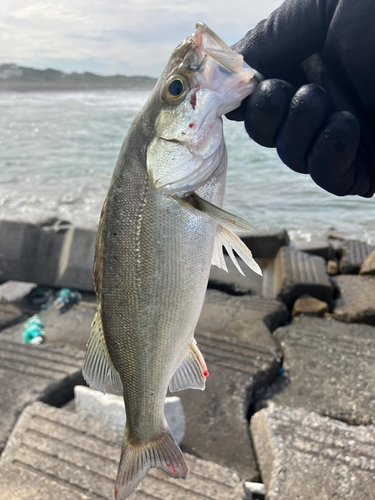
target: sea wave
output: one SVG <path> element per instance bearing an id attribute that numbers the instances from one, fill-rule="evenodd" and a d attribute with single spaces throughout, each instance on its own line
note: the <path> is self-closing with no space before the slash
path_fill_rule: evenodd
<path id="1" fill-rule="evenodd" d="M 78 226 L 96 227 L 115 163 L 124 137 L 133 119 L 148 97 L 148 91 L 101 91 L 97 92 L 57 92 L 0 94 L 0 218 L 33 222 L 53 216 L 67 220 Z M 246 219 L 261 232 L 269 230 L 286 228 L 293 239 L 306 241 L 335 232 L 345 237 L 360 239 L 375 243 L 374 201 L 357 197 L 338 198 L 324 191 L 314 184 L 309 176 L 295 173 L 282 164 L 275 151 L 260 147 L 248 138 L 241 123 L 225 121 L 225 131 L 229 160 L 225 208 Z"/>

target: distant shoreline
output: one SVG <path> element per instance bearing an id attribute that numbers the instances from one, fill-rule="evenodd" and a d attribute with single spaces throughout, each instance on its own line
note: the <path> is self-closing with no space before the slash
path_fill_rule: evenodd
<path id="1" fill-rule="evenodd" d="M 88 72 L 79 73 L 75 72 L 69 74 L 61 71 L 49 68 L 42 70 L 19 66 L 12 63 L 0 64 L 0 92 L 37 92 L 50 91 L 54 92 L 73 91 L 127 90 L 132 91 L 142 90 L 147 91 L 152 90 L 158 80 L 152 77 L 136 75 L 136 76 L 115 75 L 109 76 L 103 76 Z"/>
<path id="2" fill-rule="evenodd" d="M 136 91 L 149 91 L 153 89 L 156 81 L 154 82 L 134 83 L 117 83 L 103 82 L 99 83 L 89 82 L 55 82 L 36 82 L 24 81 L 6 80 L 4 81 L 0 81 L 0 92 L 41 92 L 48 91 L 52 92 L 89 91 L 115 90 Z"/>

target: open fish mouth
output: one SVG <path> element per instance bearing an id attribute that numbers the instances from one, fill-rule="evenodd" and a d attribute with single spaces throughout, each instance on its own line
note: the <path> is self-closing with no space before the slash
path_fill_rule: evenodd
<path id="1" fill-rule="evenodd" d="M 235 53 L 209 28 L 203 22 L 197 22 L 195 31 L 191 37 L 192 42 L 205 54 L 211 57 L 232 73 L 236 74 L 242 69 L 243 61 L 243 57 L 240 55 Z"/>

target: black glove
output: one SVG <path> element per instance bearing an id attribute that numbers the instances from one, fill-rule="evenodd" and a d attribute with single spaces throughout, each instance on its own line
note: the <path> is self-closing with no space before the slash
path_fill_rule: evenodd
<path id="1" fill-rule="evenodd" d="M 250 137 L 263 146 L 276 147 L 281 160 L 293 170 L 303 173 L 308 173 L 319 186 L 336 195 L 358 195 L 371 198 L 375 189 L 375 0 L 287 0 L 266 20 L 261 22 L 232 48 L 243 55 L 246 62 L 265 77 L 250 97 L 246 99 L 238 109 L 228 114 L 227 118 L 245 121 L 245 127 Z"/>

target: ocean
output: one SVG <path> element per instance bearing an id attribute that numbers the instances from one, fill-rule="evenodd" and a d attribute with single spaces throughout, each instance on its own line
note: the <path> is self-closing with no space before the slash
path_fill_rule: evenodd
<path id="1" fill-rule="evenodd" d="M 120 91 L 0 93 L 0 219 L 34 222 L 51 217 L 57 217 L 81 227 L 96 227 L 102 206 L 123 139 L 133 119 L 148 97 L 148 91 Z M 295 173 L 282 164 L 274 150 L 260 147 L 248 138 L 241 123 L 230 122 L 224 119 L 224 127 L 229 159 L 226 195 L 224 208 L 246 219 L 260 232 L 285 228 L 292 239 L 309 241 L 322 238 L 331 233 L 375 243 L 374 199 L 363 199 L 359 197 L 335 197 L 316 186 L 309 176 Z"/>

